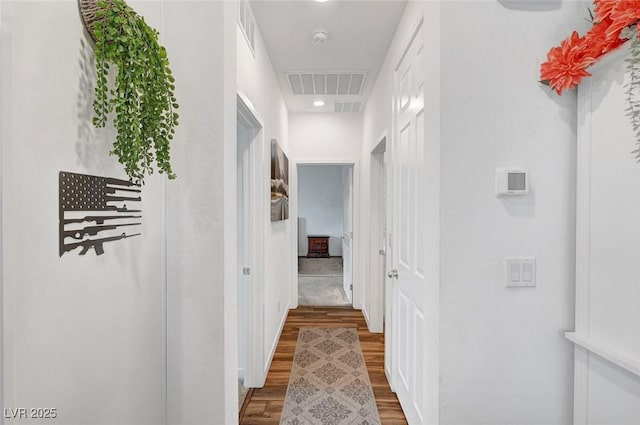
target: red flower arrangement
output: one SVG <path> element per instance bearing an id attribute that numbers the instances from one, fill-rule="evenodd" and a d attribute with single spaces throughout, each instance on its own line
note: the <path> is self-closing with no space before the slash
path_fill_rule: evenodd
<path id="1" fill-rule="evenodd" d="M 586 42 L 591 53 L 596 59 L 608 52 L 622 45 L 626 40 L 620 37 L 622 29 L 612 32 L 611 31 L 612 21 L 607 18 L 603 18 L 600 22 L 596 22 L 593 27 L 589 30 L 585 36 Z"/>
<path id="2" fill-rule="evenodd" d="M 621 0 L 616 2 L 610 13 L 609 18 L 612 20 L 611 25 L 607 31 L 607 35 L 622 31 L 625 28 L 637 22 L 640 18 L 640 0 Z"/>
<path id="3" fill-rule="evenodd" d="M 596 16 L 600 19 L 605 19 L 609 18 L 612 11 L 618 0 L 601 0 L 599 1 L 595 1 L 595 12 Z"/>
<path id="4" fill-rule="evenodd" d="M 585 37 L 580 37 L 575 30 L 570 37 L 562 42 L 560 46 L 552 48 L 547 55 L 547 61 L 541 65 L 541 80 L 545 82 L 560 95 L 563 90 L 576 86 L 583 77 L 591 75 L 585 69 L 596 62 L 596 57 L 590 50 L 590 46 Z"/>
<path id="5" fill-rule="evenodd" d="M 553 47 L 547 54 L 547 61 L 540 65 L 541 82 L 548 85 L 560 95 L 563 91 L 575 87 L 583 78 L 591 75 L 586 69 L 597 61 L 601 56 L 623 44 L 627 40 L 621 36 L 623 30 L 637 23 L 640 19 L 640 0 L 594 0 L 595 8 L 594 26 L 582 37 L 575 31 L 557 47 Z"/>

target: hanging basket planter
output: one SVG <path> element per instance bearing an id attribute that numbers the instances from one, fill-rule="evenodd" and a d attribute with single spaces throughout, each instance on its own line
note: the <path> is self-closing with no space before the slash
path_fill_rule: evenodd
<path id="1" fill-rule="evenodd" d="M 178 124 L 177 101 L 174 95 L 175 86 L 167 55 L 166 49 L 158 43 L 158 32 L 147 25 L 143 18 L 130 8 L 124 0 L 78 0 L 79 14 L 87 31 L 94 43 L 95 62 L 97 75 L 93 108 L 95 113 L 93 122 L 96 127 L 104 127 L 112 117 L 117 134 L 111 153 L 118 158 L 133 183 L 144 184 L 144 177 L 154 173 L 155 167 L 161 173 L 165 173 L 169 179 L 175 178 L 170 162 L 170 144 L 174 137 L 175 128 Z M 110 70 L 112 66 L 118 67 L 114 74 L 115 84 L 110 83 Z"/>
<path id="2" fill-rule="evenodd" d="M 93 31 L 94 31 L 94 24 L 97 19 L 96 13 L 99 9 L 97 4 L 97 0 L 78 0 L 78 5 L 80 16 L 85 28 L 93 41 L 96 41 Z"/>

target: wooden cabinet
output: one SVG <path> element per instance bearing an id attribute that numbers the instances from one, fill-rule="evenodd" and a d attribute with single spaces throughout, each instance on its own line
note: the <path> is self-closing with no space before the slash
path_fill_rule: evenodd
<path id="1" fill-rule="evenodd" d="M 329 250 L 329 236 L 319 235 L 315 235 L 311 236 L 308 236 L 308 252 L 307 257 L 316 258 L 321 258 L 330 257 Z"/>

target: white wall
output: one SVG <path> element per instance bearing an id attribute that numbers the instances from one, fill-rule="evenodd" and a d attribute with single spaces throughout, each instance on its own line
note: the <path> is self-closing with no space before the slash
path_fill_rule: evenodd
<path id="1" fill-rule="evenodd" d="M 2 92 L 1 81 L 0 77 L 0 409 L 4 410 L 5 406 L 4 399 L 4 351 L 3 298 L 3 279 L 4 273 L 2 272 L 3 266 L 3 243 L 4 239 L 3 234 L 3 208 L 2 204 L 3 200 L 2 192 L 3 182 L 3 161 L 1 160 L 4 156 L 2 139 L 3 137 L 2 124 L 3 120 L 2 113 L 3 102 L 2 99 L 4 96 Z M 2 3 L 0 3 L 0 69 L 1 71 L 3 62 L 7 59 L 3 59 L 2 12 Z M 4 425 L 4 418 L 0 418 L 0 425 Z"/>
<path id="2" fill-rule="evenodd" d="M 237 9 L 233 3 L 221 2 L 166 1 L 163 8 L 163 26 L 160 30 L 169 55 L 176 80 L 176 92 L 180 105 L 181 122 L 172 156 L 178 179 L 167 184 L 168 330 L 168 390 L 167 423 L 234 423 L 237 419 L 237 315 L 236 186 L 236 41 L 235 24 Z M 201 43 L 207 39 L 206 48 Z"/>
<path id="3" fill-rule="evenodd" d="M 108 153 L 114 134 L 113 129 L 97 130 L 91 124 L 94 75 L 90 49 L 84 35 L 75 2 L 44 2 L 3 2 L 2 29 L 2 186 L 3 245 L 12 248 L 3 252 L 4 371 L 5 406 L 15 407 L 56 407 L 59 416 L 49 423 L 111 424 L 168 423 L 232 423 L 237 420 L 237 385 L 234 332 L 235 270 L 233 238 L 225 237 L 225 230 L 236 226 L 223 205 L 233 205 L 235 169 L 235 28 L 227 24 L 235 21 L 235 7 L 219 2 L 135 2 L 131 3 L 161 35 L 161 41 L 166 45 L 176 80 L 176 94 L 181 107 L 181 119 L 171 153 L 178 180 L 166 183 L 160 175 L 149 177 L 142 193 L 144 218 L 141 237 L 104 245 L 105 255 L 98 257 L 91 252 L 81 258 L 75 251 L 58 258 L 58 172 L 63 170 L 124 178 L 122 168 Z M 208 39 L 207 49 L 202 49 L 202 39 Z M 211 190 L 214 184 L 224 191 Z"/>
<path id="4" fill-rule="evenodd" d="M 288 113 L 267 51 L 258 28 L 255 34 L 255 54 L 251 52 L 238 24 L 237 26 L 238 55 L 237 60 L 237 72 L 238 90 L 248 98 L 262 121 L 264 146 L 263 158 L 265 162 L 264 175 L 265 193 L 268 194 L 270 170 L 270 141 L 275 138 L 289 159 L 291 168 L 292 149 L 289 140 L 289 130 Z M 264 375 L 266 376 L 290 303 L 290 288 L 294 281 L 293 270 L 293 260 L 296 256 L 292 249 L 296 225 L 295 217 L 290 209 L 291 219 L 271 223 L 269 215 L 264 215 L 265 241 L 264 249 L 257 250 L 259 254 L 264 253 L 265 259 L 264 304 L 265 308 L 264 325 Z M 296 193 L 290 185 L 290 193 Z"/>
<path id="5" fill-rule="evenodd" d="M 306 256 L 308 251 L 308 244 L 307 235 L 329 235 L 329 252 L 331 256 L 342 256 L 342 242 L 341 238 L 344 232 L 344 187 L 342 175 L 345 166 L 319 165 L 300 165 L 298 169 L 298 216 L 299 220 L 298 249 L 298 256 Z"/>
<path id="6" fill-rule="evenodd" d="M 433 198 L 436 188 L 426 185 L 424 195 L 439 214 L 440 246 L 431 244 L 430 268 L 440 268 L 440 279 L 428 287 L 430 322 L 425 340 L 440 353 L 431 353 L 426 380 L 428 398 L 430 423 L 438 420 L 444 424 L 556 424 L 572 422 L 572 345 L 562 338 L 562 332 L 573 327 L 575 172 L 575 95 L 570 93 L 559 98 L 537 83 L 539 67 L 550 47 L 559 43 L 573 28 L 584 29 L 585 2 L 478 2 L 410 2 L 363 114 L 363 186 L 369 179 L 370 153 L 386 132 L 393 142 L 392 115 L 393 71 L 414 22 L 422 15 L 426 21 L 425 45 L 430 56 L 426 71 L 425 108 L 431 108 L 429 128 L 440 123 L 439 160 L 430 159 L 430 181 L 441 179 L 439 200 Z M 507 165 L 525 166 L 531 174 L 532 192 L 528 197 L 499 200 L 494 195 L 494 168 Z M 512 290 L 504 287 L 503 257 L 521 255 L 538 257 L 538 287 L 533 290 Z M 362 232 L 370 226 L 367 211 L 369 193 L 364 190 Z M 424 143 L 438 155 L 433 139 L 439 137 L 436 128 Z M 365 312 L 370 308 L 374 290 L 365 294 Z M 424 219 L 433 224 L 434 216 Z"/>
<path id="7" fill-rule="evenodd" d="M 49 423 L 162 423 L 164 411 L 164 304 L 165 278 L 163 181 L 158 175 L 148 179 L 142 193 L 143 224 L 140 237 L 104 244 L 105 255 L 97 257 L 93 251 L 82 257 L 75 251 L 58 256 L 58 172 L 68 171 L 124 178 L 121 166 L 108 154 L 113 138 L 113 129 L 95 130 L 91 123 L 94 74 L 90 50 L 83 35 L 76 4 L 72 2 L 3 2 L 2 31 L 2 91 L 3 245 L 12 248 L 3 252 L 4 368 L 4 391 L 6 407 L 56 407 L 59 415 Z M 160 11 L 157 4 L 136 4 L 152 26 L 160 26 Z"/>
<path id="8" fill-rule="evenodd" d="M 557 96 L 538 83 L 540 63 L 545 60 L 548 49 L 562 41 L 573 29 L 584 30 L 588 24 L 584 20 L 587 5 L 583 2 L 552 2 L 520 4 L 510 10 L 511 2 L 444 2 L 441 7 L 441 82 L 442 180 L 441 271 L 441 424 L 566 424 L 572 421 L 572 345 L 562 338 L 563 331 L 573 328 L 575 261 L 575 179 L 576 109 L 575 92 Z M 497 166 L 523 166 L 530 172 L 531 192 L 528 196 L 499 199 L 494 196 L 494 173 Z M 503 259 L 508 256 L 533 256 L 537 258 L 537 286 L 534 290 L 505 288 Z"/>
<path id="9" fill-rule="evenodd" d="M 289 126 L 292 155 L 294 159 L 332 159 L 359 158 L 361 154 L 362 138 L 362 113 L 311 113 L 291 113 L 289 119 Z"/>
<path id="10" fill-rule="evenodd" d="M 362 147 L 362 113 L 292 113 L 289 117 L 289 127 L 293 162 L 324 162 L 329 163 L 347 159 L 355 163 L 354 170 L 354 229 L 353 248 L 355 252 L 353 259 L 353 304 L 355 308 L 362 308 L 362 294 L 364 282 L 360 277 L 364 261 L 360 230 L 360 215 L 359 210 L 360 201 L 358 197 L 362 191 L 360 187 L 360 163 Z M 297 170 L 293 167 L 291 177 L 291 193 L 297 193 Z M 291 202 L 291 212 L 294 218 L 297 214 L 297 199 L 293 198 Z M 292 286 L 292 294 L 297 298 L 297 281 Z M 296 237 L 293 245 L 298 245 Z M 298 270 L 295 263 L 294 270 Z"/>
<path id="11" fill-rule="evenodd" d="M 581 84 L 578 99 L 578 161 L 576 311 L 575 337 L 577 342 L 575 360 L 575 423 L 604 424 L 623 424 L 640 423 L 640 287 L 638 283 L 640 276 L 636 254 L 640 246 L 637 236 L 640 231 L 640 192 L 638 188 L 640 177 L 640 166 L 631 151 L 635 149 L 634 132 L 626 113 L 627 103 L 626 85 L 630 82 L 626 61 L 631 57 L 626 48 L 621 48 L 600 59 L 590 70 L 593 76 Z"/>

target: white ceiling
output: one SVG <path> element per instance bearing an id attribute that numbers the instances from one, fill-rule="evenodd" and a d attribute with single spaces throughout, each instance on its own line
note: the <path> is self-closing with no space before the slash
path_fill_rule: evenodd
<path id="1" fill-rule="evenodd" d="M 366 102 L 406 4 L 406 0 L 378 1 L 329 0 L 323 4 L 311 0 L 279 1 L 253 0 L 250 4 L 276 73 L 287 105 L 291 112 L 334 112 L 334 102 Z M 291 72 L 329 73 L 334 72 L 363 72 L 367 73 L 362 92 L 359 96 L 327 95 L 323 96 L 293 95 L 286 73 Z M 324 44 L 315 44 L 311 35 L 318 28 L 329 32 L 329 40 Z M 323 98 L 328 105 L 320 108 L 312 106 L 316 98 Z"/>

